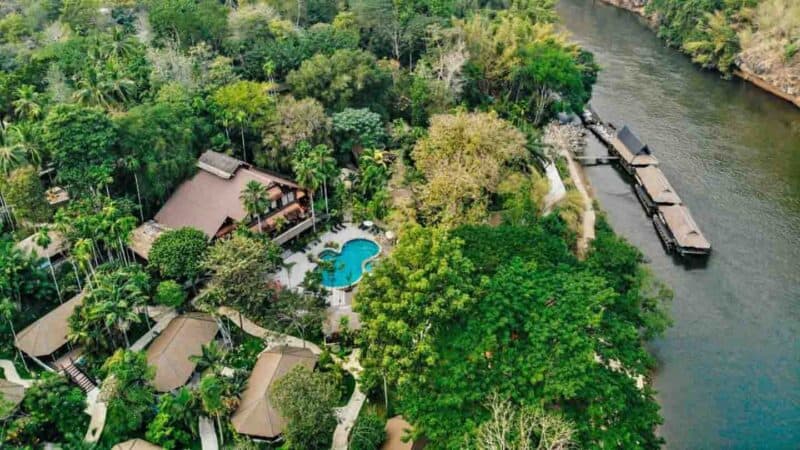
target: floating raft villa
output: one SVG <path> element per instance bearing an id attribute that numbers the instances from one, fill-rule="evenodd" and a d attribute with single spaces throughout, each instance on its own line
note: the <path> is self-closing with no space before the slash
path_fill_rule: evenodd
<path id="1" fill-rule="evenodd" d="M 700 230 L 687 208 L 658 166 L 658 161 L 649 148 L 626 125 L 618 131 L 612 124 L 603 122 L 591 107 L 582 114 L 581 119 L 585 126 L 605 144 L 610 154 L 618 160 L 622 169 L 634 179 L 633 189 L 648 215 L 651 216 L 656 231 L 669 253 L 676 252 L 682 256 L 711 254 L 711 246 Z"/>

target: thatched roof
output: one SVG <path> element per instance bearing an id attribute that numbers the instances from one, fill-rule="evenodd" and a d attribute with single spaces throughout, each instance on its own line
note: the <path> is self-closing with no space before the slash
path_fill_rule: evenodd
<path id="1" fill-rule="evenodd" d="M 69 201 L 70 197 L 67 191 L 60 187 L 52 187 L 46 191 L 45 194 L 46 199 L 50 205 L 55 206 L 62 204 Z"/>
<path id="2" fill-rule="evenodd" d="M 214 337 L 219 329 L 215 320 L 210 315 L 199 313 L 189 313 L 175 318 L 152 343 L 147 350 L 147 358 L 148 364 L 154 366 L 156 371 L 153 385 L 159 392 L 167 392 L 184 385 L 189 380 L 197 364 L 189 360 L 190 356 L 200 355 L 202 345 L 208 344 Z"/>
<path id="3" fill-rule="evenodd" d="M 206 151 L 201 158 L 211 162 L 200 164 L 201 170 L 196 175 L 180 186 L 156 215 L 155 221 L 169 228 L 193 227 L 203 231 L 211 240 L 227 220 L 238 222 L 249 217 L 239 197 L 249 181 L 256 181 L 267 187 L 267 194 L 270 200 L 277 201 L 282 198 L 284 189 L 296 190 L 295 197 L 302 198 L 301 192 L 297 184 L 285 178 L 253 169 L 242 162 L 221 154 Z M 233 172 L 227 172 L 234 164 L 230 160 L 237 162 Z"/>
<path id="4" fill-rule="evenodd" d="M 10 413 L 16 406 L 20 404 L 24 397 L 25 387 L 4 379 L 0 379 L 0 399 L 7 404 L 8 408 L 5 412 Z M 0 419 L 4 418 L 2 415 Z M 4 412 L 1 409 L 0 412 Z"/>
<path id="5" fill-rule="evenodd" d="M 118 444 L 112 447 L 111 450 L 162 450 L 162 447 L 157 446 L 146 441 L 141 439 L 133 439 Z"/>
<path id="6" fill-rule="evenodd" d="M 282 346 L 272 349 L 261 354 L 249 378 L 247 387 L 242 395 L 239 407 L 231 419 L 233 427 L 239 433 L 266 438 L 274 438 L 281 434 L 285 426 L 285 422 L 273 405 L 269 397 L 269 393 L 272 385 L 296 366 L 301 365 L 312 370 L 318 358 L 308 349 Z"/>
<path id="7" fill-rule="evenodd" d="M 403 437 L 407 435 L 412 429 L 411 425 L 401 416 L 395 416 L 387 421 L 385 428 L 386 432 L 386 439 L 380 449 L 381 450 L 410 450 L 415 447 L 413 442 L 403 442 Z"/>
<path id="8" fill-rule="evenodd" d="M 620 155 L 628 164 L 635 166 L 639 166 L 658 165 L 658 160 L 652 154 L 648 146 L 642 143 L 627 126 L 624 126 L 611 141 L 611 143 Z"/>
<path id="9" fill-rule="evenodd" d="M 655 203 L 662 204 L 680 204 L 681 200 L 661 170 L 655 166 L 644 167 L 636 168 L 636 177 L 647 193 L 652 198 Z"/>
<path id="10" fill-rule="evenodd" d="M 198 168 L 225 179 L 231 178 L 239 167 L 246 164 L 244 162 L 225 154 L 212 151 L 205 151 L 200 157 L 197 164 Z"/>
<path id="11" fill-rule="evenodd" d="M 51 311 L 17 334 L 15 346 L 30 356 L 38 357 L 51 354 L 67 343 L 67 335 L 69 331 L 68 320 L 77 306 L 81 304 L 85 293 L 81 293 Z"/>
<path id="12" fill-rule="evenodd" d="M 149 259 L 149 253 L 155 240 L 164 232 L 170 229 L 161 225 L 154 221 L 151 220 L 144 223 L 132 231 L 128 247 L 138 255 L 146 260 Z"/>
<path id="13" fill-rule="evenodd" d="M 668 206 L 659 206 L 659 213 L 675 238 L 679 246 L 688 248 L 705 249 L 710 249 L 711 246 L 702 233 L 686 207 L 681 205 L 672 205 Z"/>
<path id="14" fill-rule="evenodd" d="M 51 242 L 46 249 L 36 244 L 37 234 L 34 234 L 24 239 L 17 244 L 17 248 L 24 253 L 28 254 L 32 253 L 39 258 L 51 258 L 67 250 L 68 244 L 63 235 L 57 231 L 52 230 L 48 233 L 51 240 Z"/>

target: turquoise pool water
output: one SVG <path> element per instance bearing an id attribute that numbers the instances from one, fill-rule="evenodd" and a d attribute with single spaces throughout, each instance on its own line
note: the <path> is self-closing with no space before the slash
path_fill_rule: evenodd
<path id="1" fill-rule="evenodd" d="M 354 239 L 345 243 L 339 252 L 332 250 L 324 250 L 319 254 L 319 258 L 324 261 L 331 261 L 333 264 L 333 270 L 322 270 L 322 284 L 327 287 L 336 288 L 341 288 L 349 286 L 355 283 L 361 278 L 363 270 L 369 271 L 373 268 L 371 262 L 363 263 L 379 253 L 380 247 L 373 241 L 366 239 Z"/>

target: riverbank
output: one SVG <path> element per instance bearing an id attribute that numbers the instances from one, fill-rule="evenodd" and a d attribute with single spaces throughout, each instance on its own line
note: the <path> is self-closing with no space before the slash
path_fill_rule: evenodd
<path id="1" fill-rule="evenodd" d="M 793 74 L 784 68 L 752 56 L 745 57 L 741 51 L 735 63 L 736 69 L 732 70 L 733 75 L 742 79 L 773 95 L 791 103 L 800 108 L 800 74 Z M 658 18 L 653 14 L 648 15 L 644 10 L 648 0 L 599 0 L 602 2 L 621 9 L 629 11 L 643 18 L 647 24 L 654 32 L 658 31 Z"/>
<path id="2" fill-rule="evenodd" d="M 618 125 L 627 125 L 654 150 L 664 173 L 716 249 L 705 267 L 688 267 L 666 253 L 627 178 L 611 165 L 583 166 L 610 227 L 645 254 L 649 269 L 675 291 L 670 313 L 675 323 L 663 336 L 647 346 L 658 362 L 652 381 L 664 421 L 658 432 L 667 441 L 666 449 L 709 448 L 796 448 L 800 433 L 795 421 L 800 400 L 800 359 L 791 356 L 800 354 L 800 305 L 797 301 L 798 278 L 795 263 L 800 257 L 800 109 L 740 80 L 721 82 L 716 74 L 699 70 L 685 56 L 668 47 L 634 15 L 591 0 L 560 0 L 557 8 L 564 28 L 603 66 L 593 90 L 591 103 L 601 117 Z M 606 147 L 589 135 L 586 157 L 608 154 Z"/>

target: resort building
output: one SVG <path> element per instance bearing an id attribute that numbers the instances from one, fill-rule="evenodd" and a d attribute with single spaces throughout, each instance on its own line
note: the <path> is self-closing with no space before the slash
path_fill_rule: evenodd
<path id="1" fill-rule="evenodd" d="M 635 168 L 635 179 L 636 183 L 634 187 L 635 192 L 648 214 L 651 215 L 655 213 L 659 205 L 676 205 L 681 203 L 681 200 L 661 170 L 656 166 L 648 166 Z"/>
<path id="2" fill-rule="evenodd" d="M 284 376 L 296 366 L 303 366 L 310 370 L 316 365 L 317 357 L 308 349 L 294 347 L 282 346 L 273 348 L 261 353 L 248 380 L 247 387 L 241 396 L 241 400 L 238 408 L 231 418 L 232 427 L 239 433 L 268 440 L 274 440 L 284 431 L 285 421 L 273 405 L 269 397 L 270 391 L 275 382 Z"/>
<path id="3" fill-rule="evenodd" d="M 153 241 L 163 230 L 193 227 L 205 233 L 210 240 L 224 236 L 232 232 L 242 222 L 253 231 L 269 233 L 278 244 L 283 244 L 313 226 L 309 211 L 307 192 L 289 178 L 256 169 L 244 161 L 213 151 L 205 151 L 197 162 L 198 171 L 192 178 L 181 184 L 155 216 L 154 221 L 145 223 L 134 231 L 132 247 L 136 253 L 146 259 Z M 253 181 L 262 184 L 266 190 L 267 207 L 260 217 L 249 215 L 240 197 L 247 184 Z"/>
<path id="4" fill-rule="evenodd" d="M 160 392 L 168 392 L 183 386 L 191 377 L 197 364 L 190 360 L 191 356 L 202 354 L 202 347 L 212 341 L 218 332 L 218 324 L 210 315 L 199 313 L 189 313 L 173 319 L 151 344 L 147 350 L 147 363 L 155 368 L 155 375 L 152 385 Z"/>
<path id="5" fill-rule="evenodd" d="M 68 249 L 68 243 L 62 234 L 57 231 L 50 231 L 48 234 L 51 241 L 47 248 L 42 247 L 36 243 L 38 234 L 34 234 L 24 239 L 16 244 L 17 249 L 26 254 L 31 254 L 41 259 L 45 260 L 44 264 L 56 263 Z"/>
<path id="6" fill-rule="evenodd" d="M 649 147 L 640 141 L 628 127 L 624 126 L 610 142 L 612 151 L 619 156 L 621 165 L 629 174 L 633 175 L 635 168 L 658 165 L 658 160 L 653 156 Z"/>
<path id="7" fill-rule="evenodd" d="M 69 318 L 77 307 L 83 302 L 84 294 L 82 293 L 60 305 L 18 333 L 15 342 L 16 347 L 42 366 L 46 365 L 39 358 L 49 357 L 55 361 L 55 353 L 68 343 L 67 337 L 69 330 Z"/>
<path id="8" fill-rule="evenodd" d="M 410 440 L 403 441 L 409 434 L 412 428 L 410 424 L 401 416 L 395 416 L 387 421 L 385 429 L 386 431 L 386 439 L 379 450 L 422 450 L 426 445 L 426 441 L 423 439 L 415 442 Z"/>

